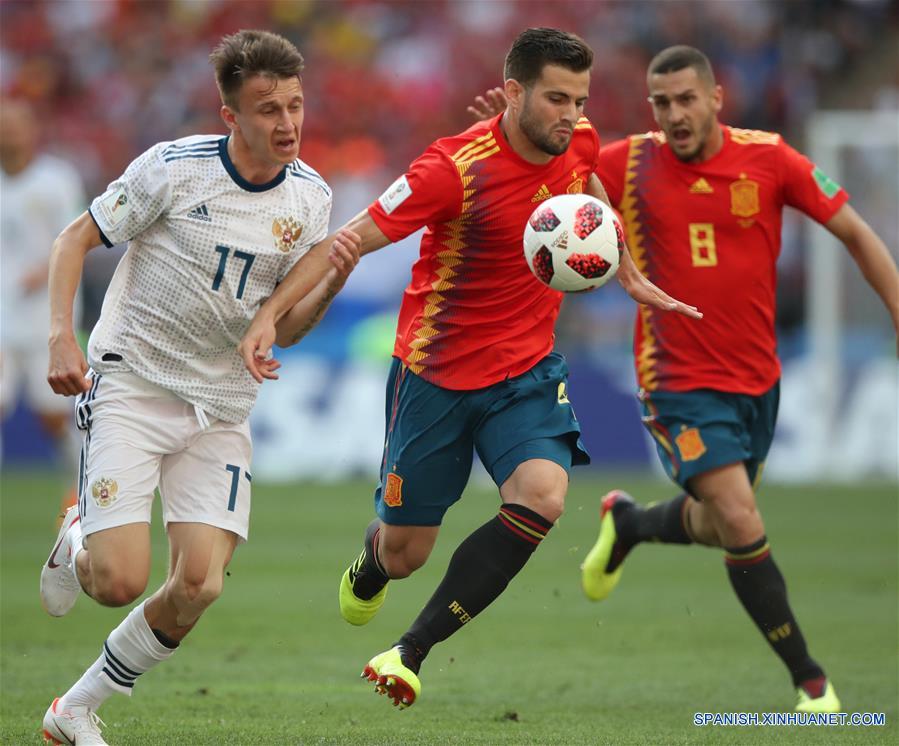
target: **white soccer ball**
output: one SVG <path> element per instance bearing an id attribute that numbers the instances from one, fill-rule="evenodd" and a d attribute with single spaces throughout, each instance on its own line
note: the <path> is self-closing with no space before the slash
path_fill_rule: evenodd
<path id="1" fill-rule="evenodd" d="M 624 247 L 623 230 L 612 208 L 598 199 L 586 194 L 566 194 L 552 197 L 539 204 L 531 215 L 525 228 L 523 240 L 525 258 L 533 274 L 543 283 L 556 290 L 566 292 L 580 292 L 600 287 L 616 274 Z"/>

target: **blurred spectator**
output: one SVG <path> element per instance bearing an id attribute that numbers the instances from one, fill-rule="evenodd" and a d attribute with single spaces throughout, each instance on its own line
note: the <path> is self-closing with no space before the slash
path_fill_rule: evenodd
<path id="1" fill-rule="evenodd" d="M 62 229 L 83 210 L 85 203 L 82 185 L 77 173 L 66 161 L 38 151 L 44 131 L 28 103 L 22 100 L 2 99 L 0 103 L 0 193 L 2 197 L 0 216 L 0 374 L 0 411 L 4 419 L 14 411 L 21 395 L 36 415 L 66 461 L 62 466 L 69 474 L 77 473 L 81 440 L 76 433 L 72 416 L 71 401 L 54 394 L 46 380 L 49 362 L 47 343 L 50 323 L 48 284 L 48 262 L 53 242 Z"/>
<path id="2" fill-rule="evenodd" d="M 804 121 L 822 102 L 863 108 L 897 101 L 895 53 L 899 12 L 892 0 L 809 0 L 804 2 L 688 0 L 646 1 L 412 0 L 154 0 L 6 0 L 0 4 L 0 87 L 30 100 L 42 116 L 53 116 L 49 145 L 76 163 L 92 195 L 103 191 L 111 174 L 121 173 L 132 154 L 161 139 L 193 132 L 223 132 L 208 85 L 206 51 L 222 34 L 257 26 L 284 34 L 298 45 L 308 61 L 304 85 L 308 111 L 301 156 L 330 181 L 351 186 L 335 190 L 335 219 L 365 207 L 437 133 L 462 129 L 469 120 L 465 110 L 474 95 L 502 81 L 495 50 L 504 50 L 524 25 L 550 25 L 578 31 L 597 51 L 588 115 L 606 140 L 653 127 L 649 107 L 642 102 L 646 64 L 655 52 L 671 43 L 691 44 L 708 51 L 728 93 L 722 118 L 732 125 L 778 131 L 801 148 Z M 568 303 L 559 329 L 563 340 L 590 345 L 609 341 L 625 350 L 630 332 L 617 305 L 628 303 L 622 294 L 606 291 Z M 408 270 L 409 247 L 380 258 L 381 267 L 352 277 L 345 296 L 380 297 L 386 307 L 394 307 Z M 874 72 L 872 85 L 846 85 L 852 72 L 867 65 Z M 786 297 L 798 297 L 802 270 L 785 272 Z M 790 324 L 801 321 L 802 307 L 794 302 L 784 309 Z M 788 240 L 786 254 L 803 256 Z M 607 325 L 600 333 L 594 329 L 597 318 Z"/>

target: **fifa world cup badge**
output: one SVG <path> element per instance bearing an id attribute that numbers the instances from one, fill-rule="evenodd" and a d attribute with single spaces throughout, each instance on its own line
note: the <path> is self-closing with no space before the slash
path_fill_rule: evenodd
<path id="1" fill-rule="evenodd" d="M 112 504 L 117 498 L 118 487 L 117 482 L 113 479 L 103 477 L 95 481 L 91 488 L 92 495 L 98 507 L 105 508 Z"/>

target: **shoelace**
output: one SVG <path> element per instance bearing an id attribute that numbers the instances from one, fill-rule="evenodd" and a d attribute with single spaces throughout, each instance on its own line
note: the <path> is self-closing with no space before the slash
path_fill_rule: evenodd
<path id="1" fill-rule="evenodd" d="M 74 718 L 76 741 L 79 734 L 83 735 L 88 734 L 99 736 L 101 735 L 100 726 L 106 727 L 105 722 L 92 710 L 87 710 L 86 717 Z"/>

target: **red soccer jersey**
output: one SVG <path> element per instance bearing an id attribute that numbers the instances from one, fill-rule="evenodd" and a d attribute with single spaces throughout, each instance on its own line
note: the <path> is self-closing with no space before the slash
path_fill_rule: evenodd
<path id="1" fill-rule="evenodd" d="M 390 241 L 397 241 L 426 225 L 418 260 L 413 264 L 411 281 L 403 294 L 394 353 L 415 373 L 441 387 L 457 390 L 478 389 L 527 371 L 553 349 L 554 328 L 563 295 L 540 283 L 531 273 L 523 254 L 523 233 L 528 218 L 538 203 L 556 194 L 582 192 L 590 174 L 596 170 L 599 147 L 598 135 L 585 117 L 578 120 L 569 149 L 546 165 L 529 164 L 511 149 L 500 129 L 500 116 L 476 124 L 459 135 L 435 141 L 383 195 L 368 208 L 372 218 Z"/>
<path id="2" fill-rule="evenodd" d="M 635 263 L 652 282 L 674 297 L 698 307 L 705 317 L 699 321 L 645 306 L 638 309 L 634 346 L 638 385 L 645 390 L 683 391 L 703 388 L 756 395 L 766 392 L 780 377 L 774 325 L 775 313 L 776 263 L 781 247 L 782 208 L 793 206 L 823 224 L 849 199 L 847 193 L 774 133 L 723 127 L 724 146 L 712 159 L 696 164 L 679 162 L 659 132 L 635 136 L 603 148 L 597 173 L 626 223 L 628 245 Z"/>

